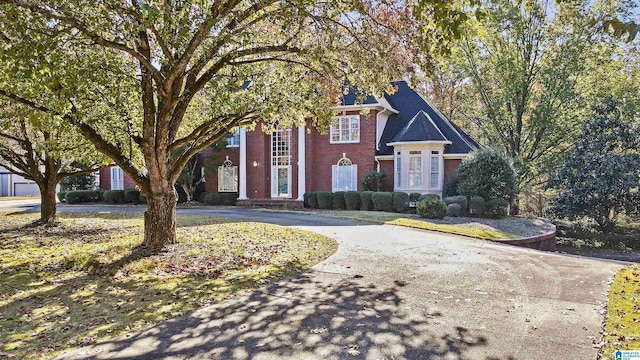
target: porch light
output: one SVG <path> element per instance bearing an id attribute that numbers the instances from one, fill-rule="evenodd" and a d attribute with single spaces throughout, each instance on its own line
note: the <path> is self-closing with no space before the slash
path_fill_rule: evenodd
<path id="1" fill-rule="evenodd" d="M 258 162 L 254 160 L 253 163 L 253 167 L 257 167 L 258 166 Z"/>

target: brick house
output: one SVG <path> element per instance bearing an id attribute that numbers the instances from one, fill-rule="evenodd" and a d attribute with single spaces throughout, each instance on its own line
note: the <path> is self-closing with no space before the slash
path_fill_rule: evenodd
<path id="1" fill-rule="evenodd" d="M 477 143 L 426 101 L 405 82 L 396 82 L 397 92 L 380 98 L 370 96 L 358 104 L 354 93 L 345 95 L 340 106 L 336 106 L 336 120 L 329 130 L 328 135 L 322 135 L 315 128 L 307 126 L 277 130 L 271 134 L 265 134 L 259 123 L 253 132 L 238 128 L 228 140 L 227 148 L 215 156 L 220 162 L 217 173 L 205 173 L 204 192 L 237 192 L 244 203 L 266 203 L 274 201 L 301 201 L 305 191 L 334 191 L 363 190 L 361 183 L 367 172 L 378 171 L 386 173 L 384 191 L 397 191 L 442 194 L 443 186 L 454 177 L 461 160 L 473 150 L 479 147 Z M 119 168 L 102 169 L 100 183 L 102 188 L 109 189 L 134 187 L 133 183 Z"/>

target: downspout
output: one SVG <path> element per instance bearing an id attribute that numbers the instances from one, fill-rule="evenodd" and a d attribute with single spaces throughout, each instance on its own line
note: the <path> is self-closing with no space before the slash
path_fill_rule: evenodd
<path id="1" fill-rule="evenodd" d="M 376 163 L 376 171 L 379 172 L 380 172 L 380 163 L 378 159 L 376 158 L 374 158 L 374 159 Z"/>

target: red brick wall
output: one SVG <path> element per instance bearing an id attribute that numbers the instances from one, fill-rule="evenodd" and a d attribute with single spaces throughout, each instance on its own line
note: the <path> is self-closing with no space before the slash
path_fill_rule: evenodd
<path id="1" fill-rule="evenodd" d="M 444 184 L 446 184 L 457 176 L 457 170 L 462 160 L 458 159 L 444 159 Z"/>
<path id="2" fill-rule="evenodd" d="M 366 173 L 376 170 L 375 154 L 376 138 L 376 117 L 377 111 L 371 110 L 367 116 L 360 115 L 360 143 L 338 144 L 331 144 L 327 129 L 327 135 L 321 135 L 314 127 L 306 134 L 306 191 L 332 191 L 332 166 L 337 164 L 344 154 L 358 167 L 358 190 L 362 190 L 361 182 Z M 350 111 L 345 115 L 355 115 L 360 114 L 360 111 Z"/>
<path id="3" fill-rule="evenodd" d="M 380 160 L 380 171 L 386 174 L 383 183 L 383 191 L 387 191 L 392 192 L 394 187 L 394 160 Z"/>
<path id="4" fill-rule="evenodd" d="M 202 162 L 206 164 L 205 171 L 205 192 L 218 192 L 218 177 L 217 170 L 218 166 L 221 166 L 226 159 L 226 156 L 229 156 L 229 160 L 232 161 L 233 165 L 238 167 L 238 172 L 244 171 L 239 166 L 239 147 L 232 147 L 224 149 L 221 151 L 213 153 L 213 152 L 209 146 L 202 153 L 203 157 Z M 196 173 L 197 177 L 200 173 Z M 198 168 L 197 172 L 201 171 Z"/>
<path id="5" fill-rule="evenodd" d="M 261 124 L 257 124 L 254 131 L 248 132 L 246 136 L 247 144 L 247 196 L 252 199 L 267 198 L 271 198 L 270 189 L 270 136 L 264 134 Z M 255 161 L 258 166 L 253 166 Z"/>
<path id="6" fill-rule="evenodd" d="M 100 170 L 100 181 L 99 188 L 106 190 L 111 190 L 111 168 L 105 168 Z M 136 188 L 136 184 L 128 174 L 124 173 L 124 189 L 132 189 Z"/>

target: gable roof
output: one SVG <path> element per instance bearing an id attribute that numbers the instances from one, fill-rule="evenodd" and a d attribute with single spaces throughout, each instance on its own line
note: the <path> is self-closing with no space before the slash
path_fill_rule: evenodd
<path id="1" fill-rule="evenodd" d="M 387 144 L 401 142 L 438 141 L 451 141 L 450 145 L 445 148 L 445 154 L 466 154 L 479 147 L 478 143 L 465 133 L 424 99 L 404 81 L 392 83 L 398 90 L 390 95 L 385 93 L 384 97 L 387 101 L 399 113 L 390 115 L 380 140 L 379 149 L 375 155 L 393 155 L 393 148 Z"/>
<path id="2" fill-rule="evenodd" d="M 395 135 L 393 139 L 389 142 L 390 144 L 404 142 L 433 141 L 449 141 L 442 133 L 429 116 L 429 115 L 422 110 L 420 110 L 407 124 L 400 132 Z"/>

